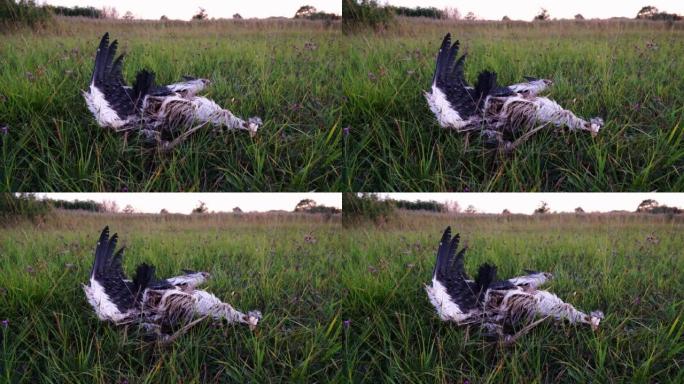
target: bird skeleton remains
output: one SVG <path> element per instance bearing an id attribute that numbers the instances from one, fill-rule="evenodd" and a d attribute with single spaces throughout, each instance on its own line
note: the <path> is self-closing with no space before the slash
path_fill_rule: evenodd
<path id="1" fill-rule="evenodd" d="M 538 288 L 553 277 L 550 273 L 529 271 L 525 275 L 505 280 L 497 280 L 496 267 L 485 263 L 480 266 L 476 278 L 472 281 L 465 272 L 464 261 L 465 247 L 456 254 L 460 238 L 459 233 L 451 239 L 451 228 L 447 227 L 440 242 L 431 284 L 425 286 L 428 298 L 442 321 L 454 322 L 458 325 L 472 326 L 479 325 L 488 333 L 497 335 L 506 342 L 513 342 L 519 335 L 512 335 L 506 331 L 516 326 L 525 326 L 521 332 L 526 332 L 545 319 L 550 318 L 559 321 L 567 321 L 574 324 L 587 324 L 594 330 L 598 329 L 603 313 L 599 311 L 587 315 L 549 292 Z"/>
<path id="2" fill-rule="evenodd" d="M 246 314 L 235 309 L 229 304 L 223 302 L 211 293 L 196 288 L 209 278 L 209 273 L 188 271 L 182 275 L 161 280 L 155 278 L 155 268 L 144 263 L 139 265 L 132 280 L 127 279 L 122 268 L 123 247 L 115 253 L 118 235 L 109 236 L 109 228 L 105 227 L 100 236 L 95 252 L 95 258 L 88 284 L 83 286 L 87 300 L 100 320 L 111 322 L 117 325 L 139 325 L 148 333 L 157 337 L 163 342 L 169 342 L 175 339 L 179 334 L 169 335 L 168 331 L 180 328 L 182 333 L 202 319 L 209 318 L 219 321 L 225 321 L 229 324 L 236 323 L 247 324 L 252 330 L 256 327 L 261 317 L 260 311 L 252 311 Z"/>
<path id="3" fill-rule="evenodd" d="M 547 126 L 566 127 L 572 130 L 584 130 L 596 135 L 604 124 L 601 118 L 593 118 L 589 121 L 583 120 L 570 111 L 563 108 L 553 100 L 538 95 L 552 85 L 551 80 L 526 77 L 527 82 L 502 87 L 497 84 L 497 76 L 496 72 L 484 71 L 480 73 L 474 87 L 470 86 L 465 79 L 464 68 L 466 53 L 456 60 L 460 41 L 451 44 L 451 37 L 448 33 L 444 38 L 436 60 L 436 67 L 430 91 L 424 93 L 430 109 L 435 116 L 440 126 L 460 132 L 468 132 L 479 131 L 487 144 L 492 144 L 507 151 L 512 150 L 542 128 Z"/>
<path id="4" fill-rule="evenodd" d="M 199 129 L 209 126 L 231 130 L 247 130 L 253 137 L 262 123 L 260 117 L 251 117 L 246 122 L 207 98 L 196 95 L 212 82 L 206 79 L 198 79 L 186 76 L 182 82 L 161 86 L 155 85 L 155 74 L 144 69 L 138 72 L 133 86 L 127 86 L 122 74 L 123 54 L 114 59 L 118 45 L 116 40 L 109 45 L 109 34 L 105 33 L 101 39 L 96 56 L 92 78 L 88 90 L 83 92 L 87 106 L 99 126 L 119 132 L 137 131 L 147 143 L 156 144 L 161 150 L 170 150 Z"/>

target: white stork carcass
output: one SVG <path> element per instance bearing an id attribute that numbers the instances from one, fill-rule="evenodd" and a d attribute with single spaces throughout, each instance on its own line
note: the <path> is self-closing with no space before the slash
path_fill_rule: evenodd
<path id="1" fill-rule="evenodd" d="M 447 227 L 443 234 L 437 253 L 437 258 L 431 285 L 425 285 L 430 302 L 434 307 L 441 320 L 454 322 L 458 325 L 478 325 L 487 331 L 510 340 L 511 335 L 506 331 L 516 326 L 536 324 L 548 317 L 557 321 L 565 320 L 571 323 L 588 324 L 593 330 L 597 330 L 604 313 L 596 311 L 588 315 L 578 310 L 551 293 L 537 288 L 553 277 L 550 273 L 528 271 L 527 275 L 517 277 L 506 280 L 497 280 L 496 267 L 486 263 L 481 265 L 475 280 L 470 280 L 465 272 L 464 261 L 465 247 L 456 255 L 460 238 L 459 233 L 451 239 L 451 228 Z"/>
<path id="2" fill-rule="evenodd" d="M 112 322 L 117 325 L 133 324 L 140 325 L 146 331 L 166 341 L 171 340 L 168 331 L 208 318 L 229 323 L 241 323 L 249 325 L 250 329 L 254 329 L 261 317 L 260 311 L 252 311 L 246 314 L 236 310 L 230 305 L 223 302 L 212 294 L 195 288 L 205 282 L 209 275 L 205 272 L 194 272 L 188 271 L 183 275 L 161 280 L 155 278 L 155 268 L 144 263 L 139 265 L 132 280 L 127 279 L 122 268 L 123 247 L 114 253 L 118 238 L 116 233 L 109 239 L 109 228 L 105 227 L 100 236 L 95 252 L 95 258 L 88 284 L 83 286 L 87 300 L 100 320 Z"/>
<path id="3" fill-rule="evenodd" d="M 435 116 L 440 126 L 460 132 L 479 131 L 488 143 L 510 150 L 526 139 L 538 130 L 549 125 L 557 127 L 566 127 L 572 130 L 587 130 L 593 135 L 597 134 L 604 124 L 602 119 L 597 117 L 587 121 L 581 119 L 552 100 L 537 95 L 553 83 L 549 80 L 526 77 L 527 82 L 502 87 L 497 84 L 497 76 L 495 72 L 484 71 L 480 73 L 474 87 L 468 85 L 464 73 L 465 54 L 456 60 L 459 48 L 459 40 L 451 46 L 451 37 L 448 33 L 444 38 L 436 60 L 436 67 L 430 91 L 424 93 L 430 109 Z"/>
<path id="4" fill-rule="evenodd" d="M 161 149 L 169 150 L 200 128 L 210 126 L 232 130 L 245 130 L 254 136 L 262 123 L 260 117 L 253 117 L 245 121 L 220 106 L 210 99 L 195 95 L 210 84 L 210 80 L 185 77 L 183 82 L 162 86 L 155 85 L 155 74 L 143 69 L 136 74 L 136 79 L 132 87 L 127 85 L 122 74 L 123 54 L 114 59 L 118 44 L 116 40 L 109 45 L 109 34 L 105 33 L 101 39 L 97 53 L 92 77 L 88 92 L 82 92 L 87 105 L 99 126 L 117 131 L 138 131 L 147 142 L 157 144 Z"/>

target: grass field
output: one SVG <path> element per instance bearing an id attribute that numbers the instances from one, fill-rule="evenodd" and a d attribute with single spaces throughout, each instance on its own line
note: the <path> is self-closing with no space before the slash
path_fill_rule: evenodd
<path id="1" fill-rule="evenodd" d="M 0 382 L 123 383 L 166 383 L 235 382 L 259 382 L 319 379 L 333 376 L 340 364 L 342 322 L 338 305 L 341 282 L 335 275 L 344 262 L 339 233 L 339 218 L 329 222 L 317 215 L 244 216 L 237 218 L 231 215 L 202 215 L 198 217 L 62 214 L 37 227 L 28 224 L 4 229 L 0 235 L 0 260 L 3 272 L 0 281 L 0 318 L 9 320 L 8 327 L 0 327 L 1 343 Z M 130 273 L 140 261 L 156 264 L 158 276 L 177 275 L 183 267 L 212 273 L 207 289 L 241 310 L 259 309 L 264 313 L 263 324 L 254 332 L 243 326 L 213 328 L 209 322 L 200 324 L 170 347 L 144 343 L 132 330 L 126 331 L 98 321 L 85 299 L 81 286 L 87 280 L 99 231 L 107 223 L 128 248 L 123 267 Z M 314 240 L 304 240 L 310 234 Z"/>
<path id="2" fill-rule="evenodd" d="M 61 213 L 41 224 L 19 224 L 0 231 L 0 262 L 4 269 L 0 279 L 0 319 L 10 321 L 0 328 L 2 354 L 0 382 L 187 382 L 441 382 L 445 383 L 578 382 L 681 383 L 684 360 L 684 282 L 681 278 L 683 231 L 681 220 L 649 215 L 601 216 L 547 215 L 542 217 L 414 215 L 403 216 L 381 228 L 359 226 L 341 231 L 337 220 L 329 222 L 318 216 L 192 216 L 116 216 Z M 90 270 L 93 248 L 100 228 L 106 224 L 119 233 L 128 250 L 124 266 L 129 272 L 140 261 L 154 262 L 160 276 L 175 274 L 183 267 L 209 271 L 214 276 L 206 288 L 241 309 L 260 309 L 265 315 L 256 333 L 244 327 L 215 328 L 203 322 L 168 347 L 143 342 L 133 333 L 97 321 L 80 288 Z M 485 259 L 499 264 L 501 276 L 509 276 L 529 267 L 551 272 L 557 277 L 548 288 L 583 310 L 602 309 L 607 316 L 600 331 L 543 323 L 510 348 L 487 342 L 477 333 L 439 322 L 428 302 L 422 285 L 430 279 L 438 237 L 446 225 L 452 225 L 470 247 L 465 266 L 470 270 Z"/>
<path id="3" fill-rule="evenodd" d="M 524 383 L 592 382 L 597 383 L 675 383 L 684 381 L 684 299 L 681 275 L 684 258 L 681 249 L 684 239 L 682 221 L 674 222 L 662 217 L 634 216 L 551 215 L 543 217 L 498 216 L 494 217 L 431 215 L 407 215 L 400 224 L 390 224 L 383 230 L 358 228 L 345 232 L 349 249 L 342 279 L 348 292 L 340 303 L 343 317 L 353 318 L 353 325 L 345 337 L 345 352 L 348 377 L 369 382 Z M 423 286 L 430 281 L 437 246 L 442 232 L 449 224 L 470 247 L 464 262 L 471 276 L 479 263 L 487 261 L 499 265 L 499 277 L 519 276 L 524 268 L 552 272 L 556 278 L 546 288 L 584 311 L 600 309 L 607 314 L 600 330 L 594 334 L 589 328 L 543 323 L 509 348 L 487 343 L 477 331 L 460 329 L 440 321 L 428 301 Z"/>
<path id="4" fill-rule="evenodd" d="M 361 191 L 684 191 L 684 77 L 677 75 L 684 72 L 684 24 L 625 22 L 571 22 L 517 23 L 422 21 L 399 20 L 399 24 L 381 34 L 357 33 L 344 38 L 349 51 L 341 74 L 346 100 L 342 112 L 342 125 L 350 128 L 344 139 L 344 189 Z M 500 154 L 485 148 L 476 135 L 469 137 L 439 128 L 422 94 L 431 84 L 437 51 L 445 32 L 451 32 L 469 54 L 465 69 L 467 79 L 472 83 L 481 69 L 496 70 L 500 84 L 519 83 L 524 75 L 548 78 L 556 82 L 547 95 L 583 118 L 602 116 L 607 123 L 595 139 L 585 133 L 550 129 L 541 131 L 510 155 Z"/>
<path id="5" fill-rule="evenodd" d="M 3 78 L 0 90 L 0 126 L 8 128 L 0 133 L 0 191 L 214 191 L 294 191 L 339 189 L 341 170 L 341 129 L 339 125 L 340 81 L 330 74 L 339 72 L 339 24 L 285 20 L 256 21 L 156 22 L 94 21 L 76 18 L 57 19 L 56 25 L 37 32 L 24 30 L 3 34 L 0 43 L 0 72 Z M 169 154 L 149 149 L 131 135 L 125 143 L 123 136 L 99 128 L 87 109 L 81 93 L 90 81 L 97 43 L 105 30 L 120 43 L 119 51 L 128 53 L 124 66 L 124 76 L 130 84 L 139 68 L 147 68 L 157 73 L 157 83 L 164 84 L 179 81 L 182 75 L 205 77 L 213 81 L 205 95 L 241 117 L 260 116 L 265 123 L 254 139 L 244 132 L 215 135 L 210 129 L 199 132 Z"/>

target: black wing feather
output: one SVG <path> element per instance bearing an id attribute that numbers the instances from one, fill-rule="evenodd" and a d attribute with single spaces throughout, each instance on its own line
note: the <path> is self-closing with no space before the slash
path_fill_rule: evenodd
<path id="1" fill-rule="evenodd" d="M 451 228 L 447 227 L 443 234 L 437 254 L 437 261 L 435 271 L 435 278 L 445 287 L 447 292 L 451 298 L 460 308 L 464 312 L 476 307 L 478 303 L 478 296 L 475 287 L 475 283 L 466 281 L 467 277 L 464 267 L 464 256 L 466 248 L 463 248 L 456 256 L 455 252 L 458 247 L 460 238 L 459 233 L 451 240 Z"/>
<path id="2" fill-rule="evenodd" d="M 115 41 L 109 44 L 109 34 L 105 33 L 101 39 L 96 55 L 94 68 L 92 82 L 103 94 L 105 99 L 113 110 L 116 112 L 120 119 L 124 119 L 136 113 L 136 105 L 135 100 L 126 90 L 122 74 L 123 54 L 114 60 L 119 42 Z"/>
<path id="3" fill-rule="evenodd" d="M 91 276 L 95 280 L 102 286 L 106 294 L 121 312 L 125 312 L 129 309 L 133 308 L 140 299 L 139 293 L 143 291 L 150 282 L 154 280 L 154 268 L 151 266 L 151 274 L 148 272 L 143 274 L 137 273 L 133 282 L 127 281 L 122 266 L 123 248 L 114 254 L 118 238 L 117 233 L 109 238 L 109 228 L 105 227 L 102 232 L 95 251 L 95 259 Z"/>
<path id="4" fill-rule="evenodd" d="M 450 33 L 447 33 L 444 38 L 438 54 L 435 73 L 433 80 L 433 84 L 442 91 L 453 108 L 465 119 L 477 113 L 477 101 L 466 87 L 468 86 L 464 75 L 464 64 L 466 56 L 465 54 L 456 60 L 460 44 L 458 40 L 452 45 Z"/>

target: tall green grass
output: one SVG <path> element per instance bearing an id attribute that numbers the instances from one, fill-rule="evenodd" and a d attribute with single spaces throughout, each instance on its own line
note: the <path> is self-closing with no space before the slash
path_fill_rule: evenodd
<path id="1" fill-rule="evenodd" d="M 650 22 L 561 22 L 527 23 L 459 22 L 400 19 L 400 25 L 383 34 L 352 34 L 344 39 L 348 52 L 341 77 L 347 101 L 343 104 L 342 125 L 349 128 L 344 138 L 344 189 L 356 191 L 684 191 L 684 77 L 676 74 L 684 72 L 684 25 Z M 461 41 L 462 51 L 469 53 L 465 69 L 467 79 L 472 83 L 481 69 L 495 70 L 502 85 L 520 82 L 525 75 L 547 78 L 555 82 L 548 96 L 582 117 L 602 116 L 607 123 L 595 139 L 584 132 L 550 129 L 540 131 L 512 154 L 498 153 L 485 147 L 477 135 L 468 136 L 439 128 L 422 94 L 430 85 L 435 65 L 434 60 L 442 38 L 448 32 Z"/>
<path id="2" fill-rule="evenodd" d="M 47 31 L 37 33 L 25 31 L 4 36 L 0 44 L 0 71 L 3 75 L 3 85 L 0 91 L 0 125 L 9 127 L 0 136 L 0 191 L 215 191 L 290 191 L 339 189 L 341 169 L 340 82 L 334 74 L 339 72 L 339 23 L 277 20 L 270 21 L 142 22 L 57 18 L 57 23 Z M 208 129 L 198 132 L 171 153 L 160 153 L 146 147 L 133 135 L 127 137 L 99 128 L 87 109 L 81 93 L 89 84 L 96 45 L 105 31 L 120 42 L 119 51 L 127 53 L 123 76 L 131 83 L 137 70 L 147 68 L 154 71 L 160 84 L 175 82 L 185 75 L 210 78 L 213 82 L 205 95 L 241 117 L 261 116 L 265 124 L 254 139 L 243 132 L 217 134 Z"/>
<path id="3" fill-rule="evenodd" d="M 9 320 L 0 329 L 0 382 L 125 382 L 305 382 L 500 383 L 525 382 L 678 383 L 684 379 L 681 366 L 684 361 L 684 282 L 681 278 L 684 236 L 682 220 L 661 215 L 580 215 L 492 216 L 403 213 L 380 229 L 372 225 L 341 229 L 338 218 L 331 221 L 317 215 L 110 215 L 63 212 L 38 225 L 25 223 L 0 231 L 0 320 Z M 124 267 L 130 272 L 138 262 L 154 262 L 161 277 L 177 273 L 182 267 L 208 271 L 213 276 L 206 288 L 240 309 L 261 309 L 265 315 L 256 333 L 242 327 L 214 328 L 209 321 L 198 325 L 167 348 L 144 342 L 134 330 L 115 327 L 97 320 L 87 303 L 80 286 L 87 278 L 99 229 L 106 224 L 119 234 L 127 249 Z M 509 348 L 485 340 L 478 332 L 438 321 L 422 287 L 431 277 L 436 245 L 445 226 L 451 225 L 469 247 L 465 266 L 471 273 L 480 261 L 496 262 L 501 276 L 517 275 L 526 267 L 554 273 L 555 278 L 547 288 L 582 310 L 603 309 L 606 316 L 599 331 L 567 325 L 541 324 Z"/>
<path id="4" fill-rule="evenodd" d="M 407 214 L 380 230 L 373 226 L 350 228 L 344 233 L 349 248 L 345 253 L 347 261 L 340 275 L 346 288 L 340 305 L 342 317 L 352 319 L 352 326 L 344 333 L 345 377 L 353 382 L 528 383 L 563 383 L 590 382 L 613 383 L 677 383 L 684 379 L 681 365 L 684 360 L 684 281 L 680 278 L 684 257 L 681 251 L 683 222 L 651 215 L 583 215 L 489 216 L 432 214 Z M 499 277 L 518 276 L 525 268 L 551 272 L 556 278 L 545 287 L 584 311 L 600 309 L 607 315 L 599 331 L 594 333 L 587 327 L 543 323 L 509 348 L 489 342 L 475 329 L 463 329 L 440 321 L 427 299 L 423 286 L 430 281 L 441 231 L 449 224 L 469 248 L 464 262 L 471 276 L 481 262 L 492 262 L 499 266 Z"/>
<path id="5" fill-rule="evenodd" d="M 39 226 L 24 224 L 0 232 L 0 260 L 3 266 L 0 278 L 0 320 L 9 320 L 7 326 L 0 326 L 0 382 L 14 383 L 33 382 L 110 383 L 176 382 L 195 383 L 218 382 L 278 382 L 315 380 L 320 382 L 335 376 L 341 362 L 339 336 L 342 330 L 336 298 L 342 287 L 336 272 L 343 261 L 338 220 L 325 220 L 323 215 L 208 215 L 176 216 L 78 214 L 66 211 L 62 217 Z M 205 288 L 241 310 L 260 309 L 264 315 L 261 326 L 254 332 L 242 326 L 213 327 L 210 321 L 199 324 L 171 346 L 165 347 L 146 343 L 134 329 L 118 328 L 98 321 L 85 299 L 81 286 L 87 280 L 93 259 L 93 250 L 99 231 L 105 224 L 120 235 L 120 243 L 127 247 L 123 268 L 130 273 L 138 263 L 147 262 L 156 265 L 158 277 L 177 275 L 184 268 L 210 272 L 213 276 Z"/>

